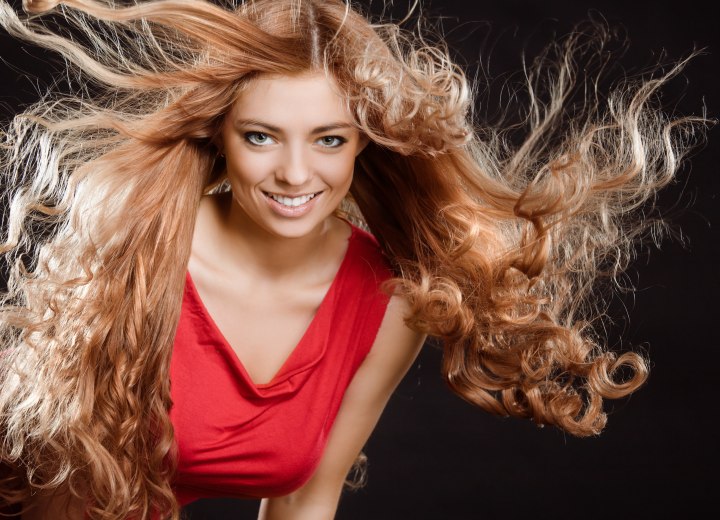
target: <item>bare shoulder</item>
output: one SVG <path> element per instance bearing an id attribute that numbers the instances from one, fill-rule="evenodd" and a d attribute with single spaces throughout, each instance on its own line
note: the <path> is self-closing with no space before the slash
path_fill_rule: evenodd
<path id="1" fill-rule="evenodd" d="M 384 317 L 371 353 L 388 348 L 395 344 L 401 351 L 403 346 L 410 347 L 418 342 L 423 343 L 427 336 L 408 327 L 406 321 L 410 313 L 410 306 L 405 297 L 395 294 L 390 297 Z"/>

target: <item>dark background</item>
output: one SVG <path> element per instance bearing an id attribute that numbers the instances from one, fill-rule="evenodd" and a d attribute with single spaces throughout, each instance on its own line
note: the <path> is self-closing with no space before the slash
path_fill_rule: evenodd
<path id="1" fill-rule="evenodd" d="M 555 428 L 538 428 L 529 421 L 494 417 L 461 401 L 446 388 L 439 375 L 440 351 L 428 344 L 399 387 L 365 450 L 369 458 L 369 482 L 363 490 L 343 494 L 337 516 L 338 520 L 433 519 L 506 519 L 569 516 L 584 518 L 695 518 L 705 510 L 716 511 L 718 438 L 715 427 L 719 335 L 717 331 L 717 304 L 720 213 L 717 206 L 720 183 L 716 172 L 720 149 L 718 129 L 710 130 L 708 144 L 696 150 L 683 168 L 677 184 L 665 190 L 658 201 L 676 232 L 686 241 L 666 240 L 660 249 L 641 254 L 629 274 L 639 291 L 615 299 L 610 312 L 616 323 L 609 331 L 608 343 L 618 348 L 643 347 L 654 363 L 648 384 L 629 399 L 608 403 L 609 423 L 602 436 L 577 440 Z M 706 54 L 695 58 L 668 88 L 662 102 L 676 113 L 699 115 L 705 107 L 710 118 L 720 115 L 720 41 L 716 20 L 699 1 L 672 2 L 598 0 L 594 2 L 565 0 L 481 2 L 453 0 L 435 1 L 424 5 L 425 16 L 441 21 L 451 47 L 474 75 L 479 62 L 483 62 L 484 78 L 494 81 L 497 104 L 503 103 L 500 86 L 508 74 L 519 70 L 523 50 L 531 58 L 545 44 L 570 30 L 579 20 L 601 16 L 626 34 L 631 46 L 619 62 L 621 69 L 636 73 L 657 60 L 666 62 L 686 56 L 694 47 L 706 49 Z M 34 99 L 61 67 L 58 60 L 0 35 L 0 116 L 4 119 Z M 253 518 L 257 503 L 229 500 L 200 500 L 185 510 L 192 519 Z M 407 12 L 409 1 L 398 1 L 388 9 L 397 18 Z M 477 113 L 494 114 L 497 110 L 489 100 Z M 370 7 L 378 13 L 383 4 L 376 0 Z"/>

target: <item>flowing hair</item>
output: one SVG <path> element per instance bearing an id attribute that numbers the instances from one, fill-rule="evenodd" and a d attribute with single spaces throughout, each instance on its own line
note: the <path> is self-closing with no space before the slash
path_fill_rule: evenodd
<path id="1" fill-rule="evenodd" d="M 602 102 L 589 94 L 578 101 L 571 93 L 592 91 L 592 79 L 578 76 L 577 55 L 599 55 L 605 33 L 572 34 L 526 74 L 530 100 L 524 141 L 514 146 L 503 128 L 476 128 L 472 119 L 473 89 L 442 43 L 432 43 L 393 24 L 370 24 L 367 17 L 341 0 L 250 0 L 237 7 L 222 7 L 200 0 L 169 0 L 118 6 L 107 0 L 26 0 L 23 20 L 0 0 L 0 25 L 16 37 L 60 53 L 85 87 L 70 96 L 50 95 L 16 117 L 0 135 L 0 169 L 8 213 L 0 248 L 8 268 L 7 289 L 0 302 L 0 460 L 4 466 L 0 495 L 8 503 L 20 503 L 34 491 L 65 487 L 86 501 L 88 517 L 99 519 L 147 518 L 158 512 L 176 520 L 180 510 L 171 488 L 176 456 L 168 411 L 171 405 L 169 367 L 197 210 L 202 196 L 222 189 L 226 165 L 215 144 L 223 118 L 249 81 L 261 74 L 288 75 L 322 71 L 333 78 L 359 128 L 371 141 L 357 159 L 351 194 L 341 209 L 376 235 L 397 276 L 387 288 L 405 296 L 412 307 L 407 324 L 442 341 L 444 352 L 442 374 L 456 394 L 492 413 L 525 417 L 582 436 L 600 433 L 604 425 L 603 399 L 625 397 L 646 379 L 647 363 L 639 354 L 609 352 L 593 328 L 604 309 L 592 301 L 597 277 L 617 278 L 631 258 L 635 241 L 647 231 L 640 208 L 671 180 L 704 122 L 703 118 L 669 118 L 656 107 L 656 91 L 682 67 L 682 62 L 650 79 L 624 82 Z"/>

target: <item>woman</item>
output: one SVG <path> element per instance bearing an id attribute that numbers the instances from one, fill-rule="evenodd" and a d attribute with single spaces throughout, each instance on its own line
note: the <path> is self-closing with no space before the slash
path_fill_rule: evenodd
<path id="1" fill-rule="evenodd" d="M 12 267 L 2 308 L 3 351 L 0 394 L 4 501 L 29 506 L 24 518 L 177 518 L 180 505 L 203 496 L 263 497 L 260 518 L 332 518 L 345 479 L 390 395 L 428 334 L 444 342 L 444 376 L 457 394 L 493 413 L 526 417 L 581 435 L 599 434 L 604 425 L 603 399 L 627 396 L 644 382 L 647 363 L 634 352 L 617 356 L 601 348 L 590 328 L 599 311 L 587 306 L 592 284 L 599 274 L 615 276 L 625 267 L 631 243 L 644 227 L 628 216 L 674 176 L 693 120 L 669 121 L 650 104 L 663 79 L 637 83 L 614 93 L 606 107 L 574 100 L 572 118 L 567 105 L 581 35 L 569 39 L 547 90 L 548 102 L 532 101 L 525 142 L 513 149 L 501 129 L 473 130 L 471 87 L 443 48 L 406 34 L 392 24 L 374 26 L 341 1 L 255 0 L 232 11 L 197 0 L 172 0 L 119 8 L 88 0 L 70 0 L 60 7 L 63 24 L 41 16 L 23 21 L 3 2 L 0 23 L 13 35 L 61 52 L 89 86 L 72 97 L 45 100 L 15 119 L 5 135 L 1 167 L 12 195 L 4 256 Z M 25 10 L 40 14 L 58 6 L 56 2 L 28 2 Z M 531 93 L 541 90 L 540 79 L 530 76 Z"/>

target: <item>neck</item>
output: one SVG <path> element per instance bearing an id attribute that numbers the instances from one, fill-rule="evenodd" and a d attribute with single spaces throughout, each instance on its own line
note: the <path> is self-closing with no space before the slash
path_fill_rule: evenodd
<path id="1" fill-rule="evenodd" d="M 326 253 L 327 235 L 331 232 L 333 216 L 325 221 L 312 232 L 304 236 L 296 238 L 288 238 L 275 235 L 262 228 L 249 218 L 233 200 L 231 194 L 228 193 L 218 197 L 216 206 L 220 237 L 223 255 L 231 268 L 272 276 L 276 279 L 286 276 L 291 276 L 307 269 L 307 265 L 315 262 Z"/>

